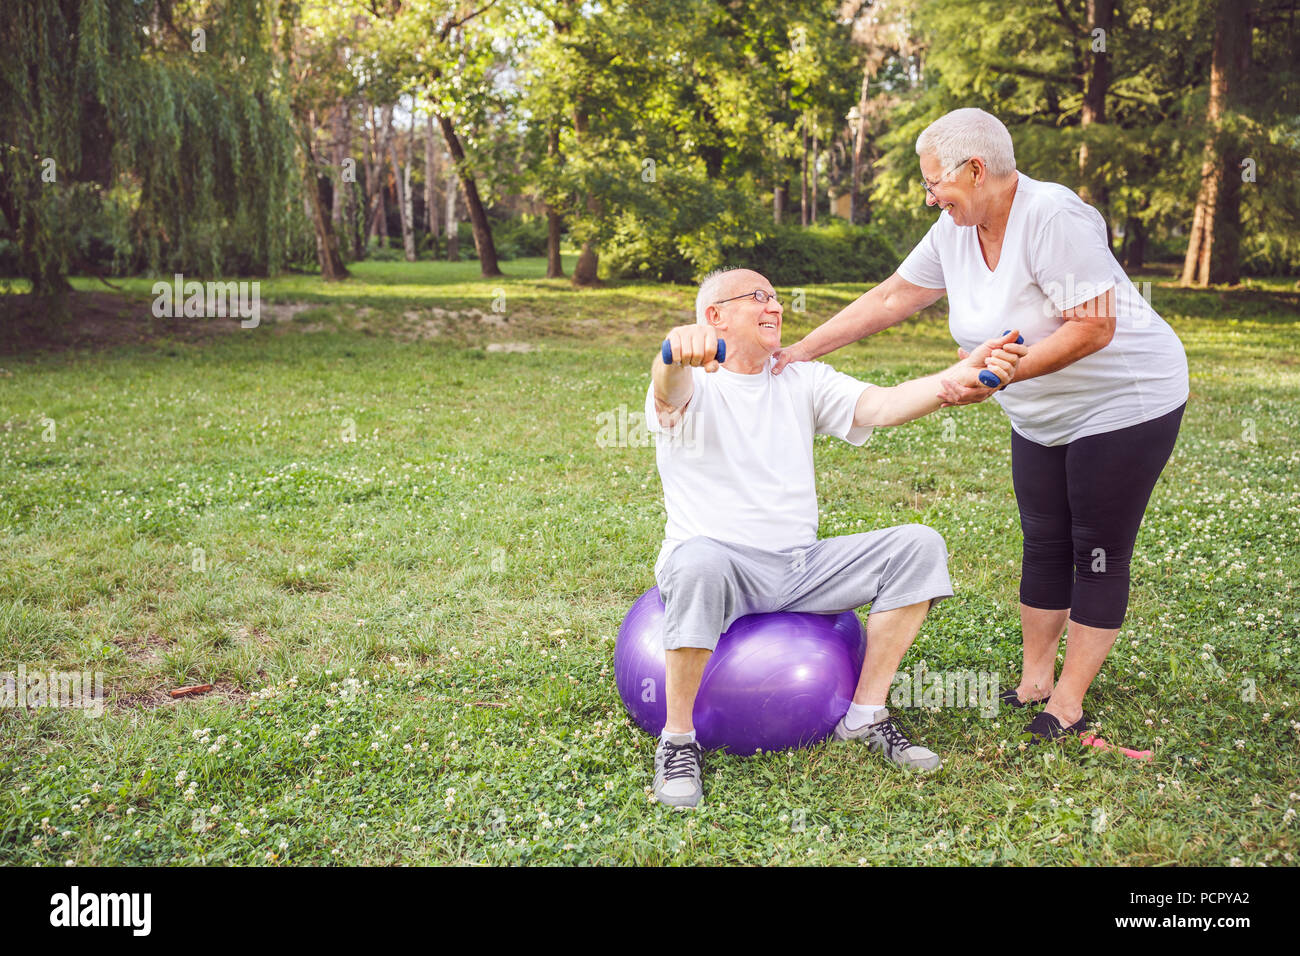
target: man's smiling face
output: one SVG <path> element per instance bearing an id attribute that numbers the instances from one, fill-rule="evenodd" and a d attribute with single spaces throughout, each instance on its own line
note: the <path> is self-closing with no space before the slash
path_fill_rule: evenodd
<path id="1" fill-rule="evenodd" d="M 721 320 L 720 330 L 725 331 L 729 354 L 737 348 L 769 355 L 780 348 L 783 307 L 775 298 L 776 293 L 771 283 L 759 273 L 744 269 L 731 271 L 725 275 L 720 293 L 712 308 L 716 309 Z M 768 300 L 760 303 L 752 293 L 766 294 Z"/>

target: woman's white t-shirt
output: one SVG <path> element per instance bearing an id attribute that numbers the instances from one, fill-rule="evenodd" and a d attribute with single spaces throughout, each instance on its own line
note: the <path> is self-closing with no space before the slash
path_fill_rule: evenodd
<path id="1" fill-rule="evenodd" d="M 665 537 L 655 565 L 655 576 L 675 547 L 696 534 L 778 552 L 816 542 L 819 521 L 814 472 L 813 439 L 817 434 L 833 435 L 860 447 L 874 428 L 854 424 L 856 405 L 864 390 L 872 386 L 819 362 L 792 363 L 779 375 L 771 375 L 771 358 L 762 372 L 748 376 L 722 368 L 712 373 L 692 367 L 693 392 L 682 419 L 671 430 L 660 427 L 655 408 L 653 383 L 648 388 L 645 407 L 646 428 L 655 435 L 657 465 L 663 486 L 666 515 Z"/>
<path id="2" fill-rule="evenodd" d="M 1008 329 L 1019 329 L 1029 347 L 1047 338 L 1064 324 L 1062 313 L 1115 287 L 1116 325 L 1113 340 L 1105 347 L 1057 371 L 1008 386 L 995 394 L 1017 432 L 1035 443 L 1051 446 L 1149 421 L 1172 411 L 1188 400 L 1188 367 L 1181 341 L 1126 276 L 1108 246 L 1104 221 L 1099 212 L 1063 185 L 1037 181 L 1020 172 L 996 269 L 991 271 L 984 260 L 975 227 L 956 226 L 950 215 L 942 215 L 897 269 L 899 276 L 919 287 L 947 290 L 951 335 L 968 351 Z"/>

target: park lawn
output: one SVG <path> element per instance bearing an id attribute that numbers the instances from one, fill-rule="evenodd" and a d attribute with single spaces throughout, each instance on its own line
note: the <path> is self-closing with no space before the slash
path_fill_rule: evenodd
<path id="1" fill-rule="evenodd" d="M 1296 675 L 1300 518 L 1296 489 L 1300 311 L 1289 280 L 1193 294 L 1153 275 L 1152 301 L 1183 337 L 1192 365 L 1192 395 L 1178 447 L 1157 488 L 1138 542 L 1130 617 L 1088 700 L 1106 738 L 1156 751 L 1150 766 L 1070 744 L 1021 750 L 1022 712 L 986 718 L 971 706 L 905 710 L 904 720 L 946 763 L 930 776 L 911 775 L 855 747 L 827 744 L 801 751 L 707 760 L 704 809 L 677 813 L 648 802 L 654 741 L 628 721 L 613 684 L 612 645 L 624 611 L 648 586 L 664 523 L 654 455 L 635 421 L 611 446 L 608 426 L 642 410 L 651 357 L 666 328 L 689 319 L 693 289 L 627 282 L 579 292 L 542 276 L 540 260 L 515 261 L 506 280 L 477 280 L 474 263 L 359 263 L 347 284 L 293 276 L 263 282 L 264 301 L 281 310 L 259 326 L 209 340 L 0 358 L 0 669 L 103 671 L 109 698 L 103 717 L 51 710 L 0 712 L 0 862 L 15 864 L 324 863 L 1295 864 L 1300 803 L 1300 680 Z M 1016 594 L 1020 548 L 1005 416 L 990 402 L 876 433 L 862 450 L 825 438 L 816 441 L 823 537 L 919 520 L 945 535 L 958 596 L 934 609 L 904 667 L 996 671 L 1005 687 L 1017 680 L 1020 649 Z M 940 368 L 954 357 L 941 310 L 828 357 L 840 369 L 884 385 Z M 805 289 L 807 311 L 786 316 L 789 342 L 862 290 L 839 284 Z M 172 701 L 168 687 L 213 682 L 212 694 Z M 150 280 L 118 282 L 147 305 Z"/>

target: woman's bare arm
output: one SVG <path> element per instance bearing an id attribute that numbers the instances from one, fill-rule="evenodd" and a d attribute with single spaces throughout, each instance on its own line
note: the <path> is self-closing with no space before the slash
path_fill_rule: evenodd
<path id="1" fill-rule="evenodd" d="M 810 361 L 860 339 L 894 325 L 937 301 L 945 294 L 945 289 L 931 289 L 914 285 L 895 273 L 861 296 L 799 342 L 777 351 L 773 373 L 779 373 L 790 361 Z"/>

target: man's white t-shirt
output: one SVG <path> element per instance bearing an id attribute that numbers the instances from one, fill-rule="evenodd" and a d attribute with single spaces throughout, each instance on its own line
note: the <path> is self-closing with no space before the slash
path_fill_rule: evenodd
<path id="1" fill-rule="evenodd" d="M 792 363 L 779 376 L 771 374 L 771 358 L 761 373 L 746 376 L 723 368 L 711 374 L 692 367 L 693 392 L 681 421 L 671 429 L 661 428 L 655 409 L 653 382 L 647 392 L 645 411 L 647 427 L 655 436 L 657 464 L 663 486 L 667 518 L 664 541 L 654 568 L 656 577 L 669 554 L 678 545 L 696 535 L 777 551 L 808 545 L 817 540 L 818 516 L 812 444 L 815 434 L 833 435 L 860 447 L 874 428 L 854 426 L 854 413 L 860 396 L 869 385 L 818 362 Z"/>
<path id="2" fill-rule="evenodd" d="M 1116 327 L 1112 341 L 1105 347 L 1053 373 L 1010 385 L 994 395 L 1018 432 L 1033 442 L 1050 446 L 1144 422 L 1171 412 L 1186 401 L 1189 391 L 1186 355 L 1176 334 L 1139 293 L 1109 249 L 1102 215 L 1063 185 L 1037 181 L 1020 172 L 996 270 L 990 271 L 981 253 L 976 227 L 956 226 L 951 216 L 943 213 L 896 271 L 903 279 L 921 287 L 947 290 L 953 339 L 968 350 L 1008 329 L 1019 329 L 1029 347 L 1049 336 L 1065 322 L 1060 314 L 1115 287 Z"/>

